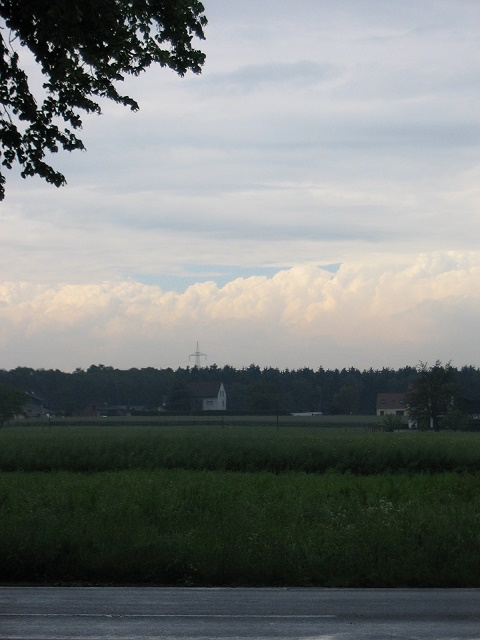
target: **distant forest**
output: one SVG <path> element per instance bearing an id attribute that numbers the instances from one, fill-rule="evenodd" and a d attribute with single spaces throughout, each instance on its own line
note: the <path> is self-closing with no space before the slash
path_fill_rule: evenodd
<path id="1" fill-rule="evenodd" d="M 239 369 L 229 366 L 188 367 L 175 369 L 135 368 L 122 370 L 100 364 L 68 373 L 60 371 L 19 367 L 10 371 L 0 370 L 0 384 L 32 393 L 43 399 L 52 410 L 70 415 L 81 410 L 93 401 L 119 406 L 138 407 L 153 411 L 163 407 L 173 411 L 182 409 L 181 404 L 176 403 L 191 382 L 223 382 L 227 393 L 227 408 L 229 412 L 255 413 L 280 411 L 287 412 L 320 411 L 326 414 L 375 414 L 376 396 L 378 392 L 405 392 L 409 384 L 415 382 L 417 371 L 414 365 L 396 370 L 388 368 L 361 370 L 354 368 L 329 370 L 304 368 L 296 370 L 264 368 L 254 365 Z M 454 369 L 461 397 L 480 400 L 480 369 L 471 366 Z"/>

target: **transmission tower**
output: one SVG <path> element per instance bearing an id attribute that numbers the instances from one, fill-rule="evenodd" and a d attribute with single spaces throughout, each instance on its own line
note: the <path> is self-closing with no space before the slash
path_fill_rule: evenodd
<path id="1" fill-rule="evenodd" d="M 202 358 L 207 359 L 207 355 L 199 351 L 199 344 L 197 340 L 197 348 L 195 353 L 189 355 L 189 361 L 193 358 L 195 358 L 195 366 L 198 368 L 202 367 L 201 366 L 201 360 Z"/>

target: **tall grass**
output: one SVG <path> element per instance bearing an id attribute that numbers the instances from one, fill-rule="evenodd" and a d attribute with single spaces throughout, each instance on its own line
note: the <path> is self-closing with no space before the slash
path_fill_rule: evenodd
<path id="1" fill-rule="evenodd" d="M 89 427 L 67 428 L 29 427 L 0 429 L 0 581 L 13 582 L 112 584 L 359 586 L 480 586 L 480 434 L 416 433 L 385 434 L 309 428 L 199 427 Z"/>
<path id="2" fill-rule="evenodd" d="M 177 469 L 281 473 L 291 471 L 318 473 L 333 470 L 363 475 L 393 472 L 422 472 L 433 473 L 449 471 L 474 473 L 480 469 L 480 433 L 381 433 L 303 428 L 245 427 L 226 428 L 202 426 L 198 427 L 136 427 L 14 428 L 0 430 L 0 471 L 58 471 L 94 472 L 133 469 Z"/>
<path id="3" fill-rule="evenodd" d="M 461 476 L 454 474 L 359 477 L 348 474 L 329 473 L 322 475 L 291 473 L 280 475 L 265 473 L 251 474 L 157 470 L 112 472 L 86 475 L 62 472 L 46 473 L 0 473 L 0 575 L 3 581 L 28 581 L 54 583 L 192 585 L 267 585 L 405 587 L 480 586 L 480 474 Z"/>

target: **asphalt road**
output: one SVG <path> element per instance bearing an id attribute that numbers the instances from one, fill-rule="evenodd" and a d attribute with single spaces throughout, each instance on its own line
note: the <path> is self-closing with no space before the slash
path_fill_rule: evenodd
<path id="1" fill-rule="evenodd" d="M 409 589 L 193 589 L 171 588 L 98 588 L 0 587 L 0 640 L 153 640 L 251 639 L 260 640 L 273 638 L 307 640 L 392 640 L 480 640 L 480 590 L 472 589 L 413 590 Z"/>

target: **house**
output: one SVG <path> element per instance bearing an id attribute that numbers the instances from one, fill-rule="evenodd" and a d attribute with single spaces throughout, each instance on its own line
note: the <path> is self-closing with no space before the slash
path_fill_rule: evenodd
<path id="1" fill-rule="evenodd" d="M 88 404 L 84 409 L 80 411 L 78 415 L 82 417 L 98 417 L 106 415 L 107 403 L 103 401 L 93 400 L 88 403 Z"/>
<path id="2" fill-rule="evenodd" d="M 223 383 L 203 382 L 193 383 L 188 385 L 188 390 L 193 410 L 210 411 L 225 411 L 227 407 L 227 402 L 225 389 Z"/>
<path id="3" fill-rule="evenodd" d="M 26 401 L 23 413 L 26 418 L 41 418 L 48 417 L 51 415 L 50 402 L 36 393 L 27 391 L 26 394 Z"/>
<path id="4" fill-rule="evenodd" d="M 82 417 L 106 417 L 127 416 L 131 416 L 133 411 L 140 411 L 146 408 L 142 405 L 111 405 L 103 401 L 93 400 L 81 411 L 77 414 Z"/>
<path id="5" fill-rule="evenodd" d="M 376 403 L 376 415 L 378 416 L 393 415 L 402 416 L 406 415 L 407 409 L 407 393 L 378 393 Z"/>

